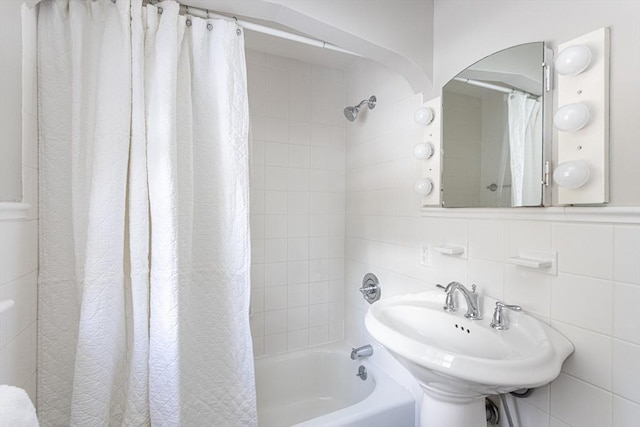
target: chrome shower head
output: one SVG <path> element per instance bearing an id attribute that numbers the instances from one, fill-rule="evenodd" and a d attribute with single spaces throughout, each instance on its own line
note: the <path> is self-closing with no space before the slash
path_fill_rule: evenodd
<path id="1" fill-rule="evenodd" d="M 359 109 L 358 107 L 353 107 L 349 106 L 351 107 L 346 107 L 344 110 L 344 114 L 347 119 L 348 120 L 352 122 L 356 119 L 357 115 L 358 115 Z"/>
<path id="2" fill-rule="evenodd" d="M 362 101 L 357 105 L 352 107 L 350 106 L 345 108 L 343 112 L 345 116 L 348 120 L 353 122 L 357 117 L 360 109 L 364 104 L 367 104 L 368 108 L 372 110 L 375 107 L 377 100 L 375 96 L 371 96 L 370 98 Z"/>

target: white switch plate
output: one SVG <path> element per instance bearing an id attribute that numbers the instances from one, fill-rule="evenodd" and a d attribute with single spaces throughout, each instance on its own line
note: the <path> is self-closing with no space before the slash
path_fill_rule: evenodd
<path id="1" fill-rule="evenodd" d="M 419 262 L 421 265 L 426 266 L 431 266 L 431 257 L 432 247 L 431 243 L 425 243 L 420 245 Z"/>

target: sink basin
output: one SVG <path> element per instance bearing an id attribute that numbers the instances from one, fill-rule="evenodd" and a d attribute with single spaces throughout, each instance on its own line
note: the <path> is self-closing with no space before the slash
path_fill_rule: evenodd
<path id="1" fill-rule="evenodd" d="M 371 306 L 365 318 L 365 325 L 371 335 L 411 372 L 430 399 L 456 404 L 480 400 L 484 403 L 484 396 L 491 394 L 500 394 L 524 388 L 534 388 L 548 383 L 557 377 L 564 361 L 573 351 L 573 344 L 557 331 L 524 312 L 509 312 L 509 330 L 494 330 L 490 325 L 496 300 L 488 297 L 479 297 L 483 320 L 470 320 L 465 317 L 466 307 L 464 299 L 459 297 L 458 312 L 444 312 L 445 294 L 441 289 L 419 293 L 402 295 L 380 300 Z M 473 425 L 467 421 L 459 420 L 460 425 Z M 434 411 L 433 404 L 428 410 Z"/>

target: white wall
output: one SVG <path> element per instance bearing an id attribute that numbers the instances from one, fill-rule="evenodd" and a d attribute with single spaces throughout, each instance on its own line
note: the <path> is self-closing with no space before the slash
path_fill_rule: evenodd
<path id="1" fill-rule="evenodd" d="M 410 150 L 421 138 L 410 130 L 414 108 L 421 102 L 397 74 L 363 60 L 346 71 L 346 96 L 350 99 L 376 93 L 380 102 L 366 120 L 347 128 L 347 226 L 345 262 L 345 338 L 355 346 L 371 341 L 362 322 L 368 306 L 360 296 L 356 286 L 367 271 L 379 276 L 384 298 L 400 293 L 432 289 L 435 284 L 454 280 L 477 285 L 481 293 L 518 305 L 560 330 L 575 344 L 576 351 L 566 362 L 560 375 L 551 385 L 539 388 L 530 398 L 517 400 L 516 417 L 522 427 L 569 426 L 632 426 L 640 419 L 640 273 L 640 227 L 637 216 L 629 216 L 621 222 L 605 208 L 596 208 L 605 215 L 591 223 L 576 217 L 545 217 L 550 210 L 541 208 L 523 218 L 464 218 L 464 210 L 444 210 L 421 217 L 418 199 L 411 194 L 411 187 L 419 172 Z M 612 80 L 611 107 L 612 162 L 629 169 L 638 164 L 638 94 L 638 2 L 529 2 L 524 1 L 436 2 L 436 44 L 435 71 L 440 86 L 462 68 L 494 50 L 536 39 L 552 39 L 557 43 L 607 24 L 612 28 Z M 559 273 L 555 276 L 522 270 L 504 261 L 520 248 L 534 248 L 558 251 Z M 434 255 L 431 268 L 417 263 L 418 245 L 429 242 L 468 243 L 468 260 Z M 612 181 L 612 193 L 617 205 L 639 205 L 637 171 L 620 171 Z M 373 359 L 418 396 L 422 395 L 410 375 L 379 347 Z M 519 18 L 522 13 L 544 7 L 545 17 L 554 16 L 549 24 Z M 580 8 L 589 23 L 571 17 L 566 10 L 568 3 Z M 621 175 L 630 182 L 620 182 Z"/>
<path id="2" fill-rule="evenodd" d="M 252 128 L 251 173 L 252 291 L 252 311 L 251 322 L 255 356 L 294 350 L 343 338 L 343 293 L 344 253 L 345 155 L 344 84 L 342 71 L 318 66 L 256 51 L 248 51 L 247 60 Z"/>
<path id="3" fill-rule="evenodd" d="M 14 202 L 22 200 L 21 168 L 21 106 L 21 86 L 22 78 L 20 9 L 22 4 L 17 0 L 6 0 L 0 2 L 0 63 L 2 67 L 0 74 L 0 202 Z"/>
<path id="4" fill-rule="evenodd" d="M 22 122 L 22 144 L 18 144 L 18 166 L 22 166 L 24 202 L 29 204 L 30 208 L 23 211 L 17 211 L 0 202 L 0 300 L 11 299 L 15 301 L 14 307 L 0 316 L 0 384 L 9 384 L 25 388 L 34 402 L 36 382 L 36 336 L 37 296 L 38 243 L 37 194 L 37 104 L 35 86 L 36 65 L 35 34 L 35 12 L 25 10 L 23 15 L 24 53 L 22 74 L 24 82 L 22 100 L 11 98 L 10 109 L 19 111 L 18 119 L 10 125 L 19 128 Z M 10 56 L 16 56 L 20 62 L 20 44 L 18 39 L 14 44 L 2 46 L 11 51 Z M 4 8 L 8 2 L 1 2 L 0 20 L 6 18 Z M 20 22 L 19 7 L 17 15 L 12 14 L 11 18 Z M 1 138 L 0 143 L 4 148 L 9 140 Z"/>

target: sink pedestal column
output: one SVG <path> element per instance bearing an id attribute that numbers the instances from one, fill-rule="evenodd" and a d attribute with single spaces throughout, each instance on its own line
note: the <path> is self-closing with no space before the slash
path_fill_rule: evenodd
<path id="1" fill-rule="evenodd" d="M 444 395 L 438 392 L 430 391 L 424 393 L 420 413 L 420 427 L 486 427 L 485 396 L 460 396 Z"/>

